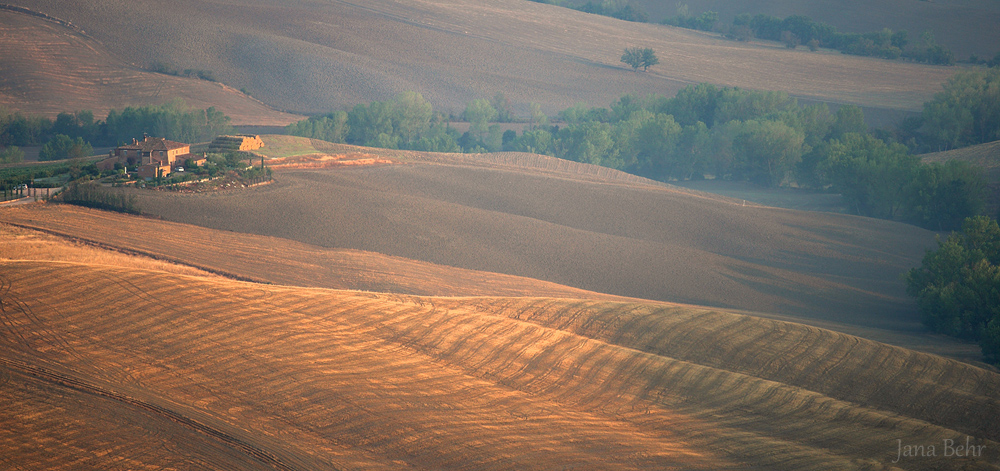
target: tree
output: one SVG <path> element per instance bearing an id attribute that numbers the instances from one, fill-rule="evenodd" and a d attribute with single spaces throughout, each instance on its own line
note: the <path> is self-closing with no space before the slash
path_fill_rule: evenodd
<path id="1" fill-rule="evenodd" d="M 909 295 L 916 297 L 923 323 L 931 330 L 966 339 L 978 341 L 988 361 L 997 362 L 1000 358 L 1000 265 L 1000 228 L 995 220 L 982 216 L 965 219 L 960 233 L 953 233 L 944 241 L 938 240 L 938 249 L 926 253 L 920 267 L 912 269 L 904 275 Z"/>
<path id="2" fill-rule="evenodd" d="M 16 146 L 12 146 L 0 149 L 0 164 L 7 163 L 17 163 L 22 161 L 24 157 L 24 153 L 21 149 Z"/>
<path id="3" fill-rule="evenodd" d="M 93 154 L 93 148 L 80 137 L 73 139 L 68 136 L 61 134 L 57 134 L 54 138 L 42 147 L 39 154 L 39 160 L 47 161 L 52 160 L 73 159 L 86 157 Z"/>
<path id="4" fill-rule="evenodd" d="M 862 134 L 867 133 L 868 129 L 865 120 L 863 111 L 860 107 L 852 105 L 843 105 L 836 111 L 833 123 L 830 130 L 830 139 L 837 139 L 848 133 L 855 133 Z"/>
<path id="5" fill-rule="evenodd" d="M 650 66 L 658 64 L 659 60 L 652 48 L 644 48 L 642 51 L 642 65 L 645 72 Z"/>
<path id="6" fill-rule="evenodd" d="M 986 199 L 986 186 L 982 170 L 966 162 L 952 160 L 942 165 L 936 163 L 921 165 L 917 171 L 908 191 L 905 220 L 932 230 L 957 230 L 965 218 L 981 214 L 985 207 Z"/>
<path id="7" fill-rule="evenodd" d="M 919 159 L 908 154 L 906 147 L 899 144 L 888 144 L 868 134 L 848 133 L 832 141 L 826 148 L 826 154 L 819 164 L 820 170 L 833 185 L 834 189 L 840 192 L 848 205 L 855 213 L 866 216 L 888 219 L 896 217 L 907 202 L 909 186 L 919 166 Z"/>
<path id="8" fill-rule="evenodd" d="M 639 67 L 641 67 L 643 63 L 642 56 L 642 49 L 637 47 L 630 48 L 626 48 L 621 58 L 621 62 L 622 62 L 632 67 L 634 71 L 637 71 Z"/>
<path id="9" fill-rule="evenodd" d="M 924 120 L 924 135 L 931 144 L 942 150 L 988 142 L 1000 139 L 1000 68 L 976 70 L 956 74 L 947 81 L 942 92 L 937 93 L 932 101 L 925 103 L 922 116 Z"/>
<path id="10" fill-rule="evenodd" d="M 463 114 L 463 118 L 467 120 L 470 124 L 470 133 L 479 140 L 483 140 L 489 131 L 489 123 L 495 121 L 498 115 L 497 110 L 492 106 L 488 100 L 482 99 L 477 99 L 468 104 Z"/>
<path id="11" fill-rule="evenodd" d="M 733 121 L 725 125 L 722 132 L 727 133 L 731 143 L 733 160 L 733 171 L 737 176 L 767 187 L 778 186 L 801 159 L 804 137 L 803 133 L 779 121 L 750 120 L 748 121 Z"/>
<path id="12" fill-rule="evenodd" d="M 658 64 L 659 60 L 655 54 L 654 50 L 649 48 L 630 47 L 632 48 L 626 48 L 620 61 L 632 67 L 634 71 L 637 71 L 640 66 L 646 71 L 651 66 Z"/>

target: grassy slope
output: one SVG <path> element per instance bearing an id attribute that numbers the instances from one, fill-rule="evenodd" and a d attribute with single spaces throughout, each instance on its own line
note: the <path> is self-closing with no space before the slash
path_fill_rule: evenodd
<path id="1" fill-rule="evenodd" d="M 696 309 L 537 298 L 426 298 L 263 285 L 98 265 L 25 261 L 0 263 L 6 335 L 0 337 L 0 398 L 0 462 L 15 467 L 58 469 L 124 466 L 134 469 L 195 466 L 218 469 L 559 469 L 726 469 L 741 466 L 793 469 L 880 468 L 896 458 L 896 440 L 927 445 L 968 437 L 987 448 L 979 459 L 925 458 L 898 463 L 903 469 L 994 468 L 1000 453 L 997 403 L 1000 375 L 944 359 L 803 326 Z"/>
<path id="2" fill-rule="evenodd" d="M 147 72 L 112 56 L 97 42 L 70 28 L 32 16 L 0 9 L 0 44 L 5 52 L 0 67 L 0 105 L 52 118 L 63 111 L 92 110 L 97 119 L 103 119 L 108 110 L 162 103 L 179 98 L 192 107 L 203 109 L 213 106 L 229 115 L 235 124 L 285 125 L 302 117 L 276 111 L 231 88 L 216 83 Z"/>
<path id="3" fill-rule="evenodd" d="M 53 0 L 18 0 L 14 3 L 71 20 L 107 46 L 115 55 L 140 65 L 157 60 L 185 68 L 207 69 L 233 87 L 245 87 L 270 105 L 305 112 L 319 112 L 391 96 L 406 89 L 419 91 L 439 108 L 458 111 L 470 100 L 502 92 L 524 112 L 528 102 L 540 102 L 550 113 L 581 101 L 603 106 L 627 92 L 670 94 L 686 84 L 705 81 L 723 85 L 784 90 L 801 97 L 900 110 L 918 109 L 956 69 L 931 67 L 830 54 L 818 54 L 730 42 L 686 30 L 630 23 L 522 0 L 434 2 L 398 2 L 383 0 L 361 3 L 339 2 L 318 3 L 276 1 L 211 3 L 102 0 L 84 5 Z M 655 48 L 662 62 L 647 73 L 630 73 L 618 61 L 623 48 L 637 44 Z"/>

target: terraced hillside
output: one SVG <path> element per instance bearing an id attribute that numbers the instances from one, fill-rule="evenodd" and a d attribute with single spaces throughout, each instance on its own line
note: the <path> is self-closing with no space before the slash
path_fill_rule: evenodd
<path id="1" fill-rule="evenodd" d="M 36 261 L 0 262 L 0 313 L 6 334 L 0 337 L 0 426 L 0 461 L 5 467 L 35 469 L 175 468 L 244 469 L 732 469 L 749 466 L 773 469 L 995 469 L 1000 455 L 997 399 L 1000 375 L 960 363 L 805 326 L 692 308 L 544 298 L 433 298 L 265 285 L 107 265 Z M 983 450 L 975 457 L 898 457 L 898 443 L 929 446 L 967 441 Z"/>
<path id="2" fill-rule="evenodd" d="M 53 118 L 60 112 L 90 110 L 101 120 L 112 109 L 164 103 L 179 98 L 190 106 L 202 109 L 214 106 L 229 115 L 235 124 L 286 125 L 302 117 L 276 111 L 232 88 L 216 83 L 148 72 L 111 55 L 101 44 L 77 30 L 42 18 L 0 8 L 0 46 L 4 52 L 0 65 L 0 106 Z"/>
<path id="3" fill-rule="evenodd" d="M 387 98 L 405 90 L 419 91 L 440 110 L 460 112 L 469 101 L 503 92 L 525 116 L 528 102 L 539 102 L 550 114 L 582 101 L 603 107 L 627 92 L 671 94 L 689 83 L 708 82 L 720 85 L 786 91 L 801 98 L 895 110 L 918 110 L 956 69 L 929 66 L 739 43 L 687 30 L 627 22 L 524 0 L 425 2 L 382 0 L 359 2 L 260 1 L 176 2 L 101 0 L 83 3 L 52 0 L 9 0 L 14 4 L 72 21 L 119 58 L 145 67 L 157 60 L 179 69 L 205 69 L 233 88 L 245 88 L 271 106 L 306 113 L 321 112 Z M 662 62 L 645 73 L 634 73 L 618 61 L 627 46 L 653 47 Z"/>

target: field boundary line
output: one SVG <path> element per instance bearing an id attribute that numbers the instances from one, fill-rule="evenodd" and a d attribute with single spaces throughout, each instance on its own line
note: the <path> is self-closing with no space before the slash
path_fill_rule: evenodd
<path id="1" fill-rule="evenodd" d="M 0 223 L 24 229 L 33 230 L 65 239 L 71 242 L 132 256 L 142 256 L 151 258 L 158 261 L 167 262 L 196 269 L 236 281 L 270 285 L 274 283 L 265 280 L 243 275 L 236 274 L 210 267 L 202 266 L 174 258 L 150 252 L 129 248 L 117 246 L 94 240 L 76 236 L 49 229 L 26 224 L 0 220 Z"/>

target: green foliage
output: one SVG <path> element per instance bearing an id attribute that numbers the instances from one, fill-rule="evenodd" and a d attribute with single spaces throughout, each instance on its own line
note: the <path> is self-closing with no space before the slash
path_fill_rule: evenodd
<path id="1" fill-rule="evenodd" d="M 922 134 L 927 144 L 942 150 L 988 142 L 1000 139 L 1000 68 L 995 68 L 967 71 L 956 74 L 947 81 L 942 92 L 935 95 L 934 99 L 924 105 Z"/>
<path id="2" fill-rule="evenodd" d="M 44 161 L 82 158 L 93 155 L 93 148 L 80 137 L 73 139 L 68 136 L 62 134 L 58 134 L 50 141 L 41 147 L 38 159 Z"/>
<path id="3" fill-rule="evenodd" d="M 982 170 L 965 162 L 957 161 L 949 161 L 943 165 L 939 164 L 921 165 L 918 169 L 915 176 L 908 186 L 906 212 L 904 219 L 912 223 L 929 229 L 942 230 L 957 229 L 966 217 L 981 214 L 986 207 L 986 185 Z"/>
<path id="4" fill-rule="evenodd" d="M 110 191 L 95 182 L 72 181 L 60 195 L 61 201 L 72 204 L 126 213 L 141 214 L 140 210 L 136 204 L 136 197 L 131 194 L 125 194 L 120 192 Z"/>
<path id="5" fill-rule="evenodd" d="M 711 31 L 717 22 L 719 16 L 717 12 L 711 11 L 707 11 L 698 16 L 688 15 L 688 6 L 685 4 L 678 4 L 676 16 L 666 18 L 660 22 L 662 24 L 704 31 Z"/>
<path id="6" fill-rule="evenodd" d="M 495 121 L 498 115 L 497 110 L 492 106 L 488 100 L 482 99 L 477 99 L 468 104 L 463 114 L 463 118 L 470 123 L 470 131 L 472 135 L 481 139 L 485 137 L 489 130 L 489 123 Z"/>
<path id="7" fill-rule="evenodd" d="M 1000 360 L 1000 265 L 1000 228 L 995 220 L 980 216 L 964 220 L 961 233 L 953 233 L 944 241 L 938 240 L 938 249 L 925 254 L 921 267 L 912 269 L 904 275 L 908 293 L 916 298 L 924 324 L 933 331 L 980 342 L 986 360 L 996 363 Z"/>
<path id="8" fill-rule="evenodd" d="M 219 135 L 233 133 L 229 117 L 213 107 L 204 110 L 188 108 L 181 100 L 175 100 L 159 106 L 128 107 L 121 111 L 111 110 L 104 123 L 103 142 L 110 143 L 128 142 L 132 139 L 146 134 L 180 142 L 194 143 L 207 141 Z"/>
<path id="9" fill-rule="evenodd" d="M 16 146 L 11 146 L 4 148 L 0 149 L 0 164 L 9 163 L 16 163 L 21 162 L 24 158 L 24 152 L 20 150 L 20 148 Z"/>
<path id="10" fill-rule="evenodd" d="M 898 144 L 889 145 L 871 135 L 855 133 L 846 133 L 839 138 L 831 141 L 820 169 L 833 185 L 834 189 L 842 194 L 849 207 L 859 215 L 890 219 L 896 217 L 906 201 L 907 186 L 916 173 L 919 161 L 916 157 L 909 155 L 906 147 Z"/>
<path id="11" fill-rule="evenodd" d="M 52 121 L 39 117 L 28 117 L 19 112 L 12 112 L 0 106 L 0 146 L 27 146 L 43 144 L 52 130 Z"/>
<path id="12" fill-rule="evenodd" d="M 620 61 L 632 67 L 635 72 L 640 66 L 646 71 L 651 66 L 658 64 L 659 60 L 652 48 L 645 48 L 634 47 L 630 48 L 626 48 Z"/>
<path id="13" fill-rule="evenodd" d="M 348 126 L 347 127 L 348 112 L 339 111 L 311 118 L 290 124 L 286 128 L 286 133 L 290 135 L 317 139 L 337 143 L 342 143 L 346 142 Z"/>
<path id="14" fill-rule="evenodd" d="M 727 135 L 726 141 L 732 143 L 733 171 L 737 178 L 747 180 L 768 187 L 778 186 L 801 159 L 804 137 L 803 133 L 779 121 L 756 120 L 730 121 L 719 131 Z"/>
<path id="15" fill-rule="evenodd" d="M 349 112 L 340 111 L 313 117 L 289 125 L 286 129 L 286 134 L 334 142 L 385 148 L 411 149 L 425 151 L 454 152 L 460 150 L 445 124 L 435 119 L 432 106 L 419 93 L 408 91 L 399 94 L 391 100 L 357 105 Z"/>
<path id="16" fill-rule="evenodd" d="M 837 139 L 848 133 L 864 134 L 868 132 L 868 127 L 865 122 L 863 110 L 859 107 L 852 105 L 845 105 L 838 108 L 833 122 L 830 128 L 830 138 Z"/>
<path id="17" fill-rule="evenodd" d="M 616 18 L 627 21 L 638 22 L 648 22 L 649 18 L 647 13 L 639 7 L 633 5 L 629 2 L 621 0 L 605 0 L 599 3 L 588 1 L 586 4 L 573 8 L 579 11 Z"/>
<path id="18" fill-rule="evenodd" d="M 871 135 L 858 133 L 846 133 L 833 140 L 826 146 L 820 170 L 833 185 L 834 189 L 843 195 L 852 209 L 858 214 L 875 217 L 892 218 L 902 203 L 903 197 L 903 187 L 910 177 L 917 164 L 917 160 L 907 155 L 906 149 L 888 145 Z"/>
<path id="19" fill-rule="evenodd" d="M 807 44 L 813 52 L 822 46 L 838 50 L 846 54 L 878 57 L 888 59 L 896 59 L 903 57 L 922 62 L 949 65 L 954 63 L 953 54 L 933 41 L 933 36 L 925 33 L 923 47 L 912 50 L 905 49 L 909 43 L 907 31 L 893 31 L 887 28 L 869 33 L 839 33 L 833 25 L 814 21 L 802 15 L 793 15 L 783 19 L 763 14 L 759 14 L 751 17 L 746 13 L 735 17 L 727 36 L 733 39 L 747 41 L 753 37 L 768 40 L 784 42 L 788 47 L 794 47 L 800 44 Z"/>

